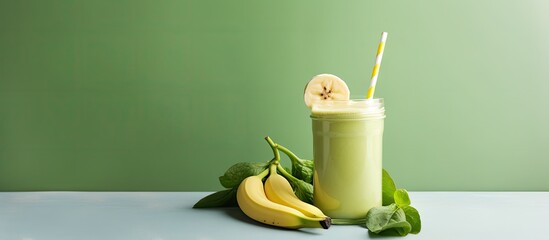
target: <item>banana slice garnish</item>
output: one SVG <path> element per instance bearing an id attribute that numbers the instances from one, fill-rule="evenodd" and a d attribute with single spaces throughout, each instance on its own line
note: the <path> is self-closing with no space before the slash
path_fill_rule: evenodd
<path id="1" fill-rule="evenodd" d="M 336 76 L 331 74 L 321 74 L 312 78 L 308 83 L 305 88 L 304 93 L 304 100 L 306 105 L 311 108 L 313 104 L 321 101 L 342 100 L 349 100 L 350 96 L 350 91 L 346 84 L 343 80 Z"/>

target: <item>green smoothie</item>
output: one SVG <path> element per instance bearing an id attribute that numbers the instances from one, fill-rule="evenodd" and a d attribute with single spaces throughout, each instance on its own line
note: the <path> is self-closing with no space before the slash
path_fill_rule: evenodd
<path id="1" fill-rule="evenodd" d="M 315 166 L 314 179 L 314 205 L 318 207 L 327 215 L 333 218 L 355 219 L 364 218 L 369 209 L 373 207 L 382 206 L 382 141 L 385 117 L 383 99 L 373 99 L 371 100 L 324 101 L 312 106 L 311 117 L 312 121 L 314 162 Z"/>

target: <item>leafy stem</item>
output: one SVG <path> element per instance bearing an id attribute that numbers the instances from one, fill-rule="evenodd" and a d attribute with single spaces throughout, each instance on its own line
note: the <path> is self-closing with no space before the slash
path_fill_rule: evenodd
<path id="1" fill-rule="evenodd" d="M 277 149 L 278 149 L 286 154 L 292 161 L 293 162 L 299 161 L 299 159 L 295 154 L 285 147 L 281 145 L 277 144 Z"/>
<path id="2" fill-rule="evenodd" d="M 273 141 L 268 135 L 265 139 L 268 143 L 272 149 L 273 150 L 274 158 L 273 160 L 278 161 L 280 160 L 280 154 L 278 150 L 278 145 L 275 143 Z"/>
<path id="3" fill-rule="evenodd" d="M 364 225 L 366 221 L 366 219 L 332 219 L 332 223 L 336 225 Z"/>
<path id="4" fill-rule="evenodd" d="M 301 181 L 295 177 L 287 172 L 280 164 L 276 166 L 278 167 L 277 168 L 283 176 L 291 180 L 292 181 L 296 182 L 297 181 Z"/>

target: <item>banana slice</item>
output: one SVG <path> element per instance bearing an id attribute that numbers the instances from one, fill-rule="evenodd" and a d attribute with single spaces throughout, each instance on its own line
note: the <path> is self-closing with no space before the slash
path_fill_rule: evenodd
<path id="1" fill-rule="evenodd" d="M 314 77 L 308 83 L 305 88 L 304 93 L 304 100 L 306 105 L 311 108 L 313 104 L 320 101 L 341 100 L 349 100 L 350 92 L 346 84 L 343 80 L 336 76 L 331 74 L 321 74 Z"/>

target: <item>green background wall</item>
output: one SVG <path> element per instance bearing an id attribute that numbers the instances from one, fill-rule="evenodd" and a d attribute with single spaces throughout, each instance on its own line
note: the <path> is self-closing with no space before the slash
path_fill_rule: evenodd
<path id="1" fill-rule="evenodd" d="M 302 102 L 303 87 L 313 75 L 332 72 L 347 81 L 353 97 L 363 97 L 369 80 L 380 33 L 388 30 L 389 36 L 375 96 L 386 98 L 387 112 L 383 163 L 400 186 L 413 190 L 549 190 L 549 98 L 546 93 L 549 88 L 549 3 L 545 1 L 436 1 L 242 1 L 42 1 L 0 1 L 0 190 L 147 190 L 208 191 L 220 189 L 217 179 L 231 164 L 241 161 L 268 161 L 273 154 L 262 138 L 267 135 L 306 158 L 312 158 L 312 142 L 308 110 Z"/>

